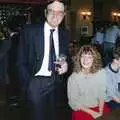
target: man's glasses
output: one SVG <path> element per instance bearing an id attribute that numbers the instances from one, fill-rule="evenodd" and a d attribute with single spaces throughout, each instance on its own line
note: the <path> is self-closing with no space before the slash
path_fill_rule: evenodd
<path id="1" fill-rule="evenodd" d="M 65 14 L 65 12 L 63 11 L 55 11 L 51 9 L 48 9 L 47 12 L 49 15 L 53 15 L 64 16 Z"/>

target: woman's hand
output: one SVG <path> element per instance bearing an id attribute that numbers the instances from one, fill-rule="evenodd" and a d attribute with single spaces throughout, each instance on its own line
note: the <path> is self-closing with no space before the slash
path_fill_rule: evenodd
<path id="1" fill-rule="evenodd" d="M 92 114 L 91 114 L 94 119 L 95 117 L 95 119 L 101 116 L 102 116 L 102 114 L 98 112 L 92 112 Z"/>

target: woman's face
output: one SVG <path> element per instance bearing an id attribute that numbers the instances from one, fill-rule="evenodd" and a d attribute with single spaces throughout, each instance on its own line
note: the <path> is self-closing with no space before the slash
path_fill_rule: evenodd
<path id="1" fill-rule="evenodd" d="M 89 70 L 93 64 L 93 57 L 91 53 L 92 52 L 87 52 L 89 53 L 82 53 L 80 60 L 82 68 L 85 70 Z"/>

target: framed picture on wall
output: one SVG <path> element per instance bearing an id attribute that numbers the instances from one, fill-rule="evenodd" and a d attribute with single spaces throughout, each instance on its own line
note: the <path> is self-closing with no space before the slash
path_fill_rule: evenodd
<path id="1" fill-rule="evenodd" d="M 80 28 L 80 33 L 83 35 L 87 35 L 88 33 L 88 26 L 86 25 L 82 26 Z"/>

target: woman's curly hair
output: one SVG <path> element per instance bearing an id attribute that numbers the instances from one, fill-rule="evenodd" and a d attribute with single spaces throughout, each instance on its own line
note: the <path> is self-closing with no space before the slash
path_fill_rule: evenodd
<path id="1" fill-rule="evenodd" d="M 81 46 L 81 47 L 75 57 L 74 62 L 74 72 L 80 72 L 82 68 L 82 66 L 80 60 L 81 56 L 84 52 L 86 55 L 89 51 L 92 55 L 93 57 L 93 64 L 90 70 L 90 73 L 94 73 L 101 69 L 102 67 L 102 62 L 100 53 L 98 51 L 94 46 L 90 45 L 85 45 Z"/>

